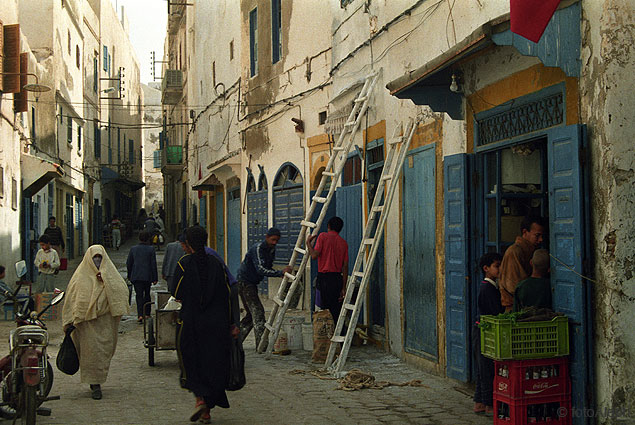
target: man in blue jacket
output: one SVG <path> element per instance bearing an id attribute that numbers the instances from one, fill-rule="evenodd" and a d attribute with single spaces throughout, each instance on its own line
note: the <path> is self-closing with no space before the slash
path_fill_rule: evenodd
<path id="1" fill-rule="evenodd" d="M 151 240 L 152 235 L 146 230 L 142 230 L 139 235 L 140 244 L 131 248 L 126 262 L 128 279 L 132 282 L 134 288 L 139 322 L 143 322 L 143 316 L 150 316 L 150 287 L 158 282 L 158 274 L 155 249 L 152 245 Z M 144 313 L 144 304 L 146 307 Z"/>
<path id="2" fill-rule="evenodd" d="M 281 233 L 277 228 L 271 228 L 267 231 L 264 242 L 257 243 L 250 247 L 241 264 L 238 270 L 237 276 L 239 292 L 244 307 L 246 311 L 246 316 L 240 321 L 240 334 L 243 342 L 253 327 L 256 341 L 256 347 L 258 347 L 265 328 L 265 321 L 264 308 L 258 294 L 257 285 L 262 281 L 264 277 L 282 277 L 285 273 L 293 271 L 291 267 L 287 266 L 282 270 L 275 270 L 272 268 L 275 257 L 275 247 L 279 241 Z"/>

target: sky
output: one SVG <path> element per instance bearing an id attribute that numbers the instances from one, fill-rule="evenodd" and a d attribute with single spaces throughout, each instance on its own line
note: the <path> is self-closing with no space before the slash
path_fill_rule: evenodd
<path id="1" fill-rule="evenodd" d="M 110 0 L 120 17 L 122 5 L 124 8 L 124 12 L 128 19 L 129 25 L 129 34 L 131 42 L 136 52 L 140 66 L 141 78 L 141 82 L 146 84 L 153 81 L 151 73 L 151 51 L 156 51 L 156 60 L 162 60 L 163 54 L 163 46 L 166 33 L 167 15 L 167 0 Z M 155 65 L 156 75 L 160 77 L 161 63 Z"/>

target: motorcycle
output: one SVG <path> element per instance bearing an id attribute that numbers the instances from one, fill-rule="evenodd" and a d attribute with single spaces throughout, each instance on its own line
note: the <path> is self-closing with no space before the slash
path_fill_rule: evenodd
<path id="1" fill-rule="evenodd" d="M 48 306 L 38 313 L 34 309 L 34 300 L 30 296 L 22 299 L 18 295 L 21 287 L 26 283 L 22 280 L 26 273 L 26 261 L 19 261 L 15 266 L 19 280 L 15 292 L 5 292 L 6 299 L 13 301 L 14 315 L 17 328 L 11 331 L 9 339 L 10 354 L 0 360 L 0 393 L 1 397 L 0 412 L 5 418 L 14 419 L 13 423 L 20 419 L 22 424 L 35 425 L 37 415 L 48 416 L 52 413 L 50 408 L 40 407 L 44 401 L 59 400 L 59 396 L 48 397 L 53 384 L 53 368 L 49 362 L 46 350 L 49 340 L 46 326 L 40 318 L 50 307 L 59 303 L 64 298 L 64 291 L 55 295 Z"/>

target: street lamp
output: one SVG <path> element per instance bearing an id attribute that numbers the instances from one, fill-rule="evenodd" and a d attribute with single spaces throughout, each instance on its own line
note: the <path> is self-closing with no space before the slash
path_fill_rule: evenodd
<path id="1" fill-rule="evenodd" d="M 1 72 L 0 75 L 16 75 L 16 76 L 20 75 L 35 76 L 36 83 L 26 84 L 21 88 L 28 92 L 32 92 L 36 93 L 36 102 L 38 99 L 38 94 L 41 93 L 50 91 L 51 87 L 45 85 L 39 84 L 39 79 L 37 75 L 33 73 L 19 73 Z"/>

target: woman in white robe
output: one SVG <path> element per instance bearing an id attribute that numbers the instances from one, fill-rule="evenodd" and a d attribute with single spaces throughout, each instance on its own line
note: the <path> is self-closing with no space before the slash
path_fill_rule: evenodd
<path id="1" fill-rule="evenodd" d="M 121 316 L 128 313 L 128 297 L 129 293 L 126 283 L 101 245 L 92 245 L 86 252 L 83 259 L 68 284 L 62 314 L 64 330 L 71 326 L 75 327 L 71 334 L 79 356 L 80 363 L 81 383 L 90 384 L 92 399 L 102 399 L 101 384 L 106 381 L 111 360 L 116 348 L 119 324 Z"/>

